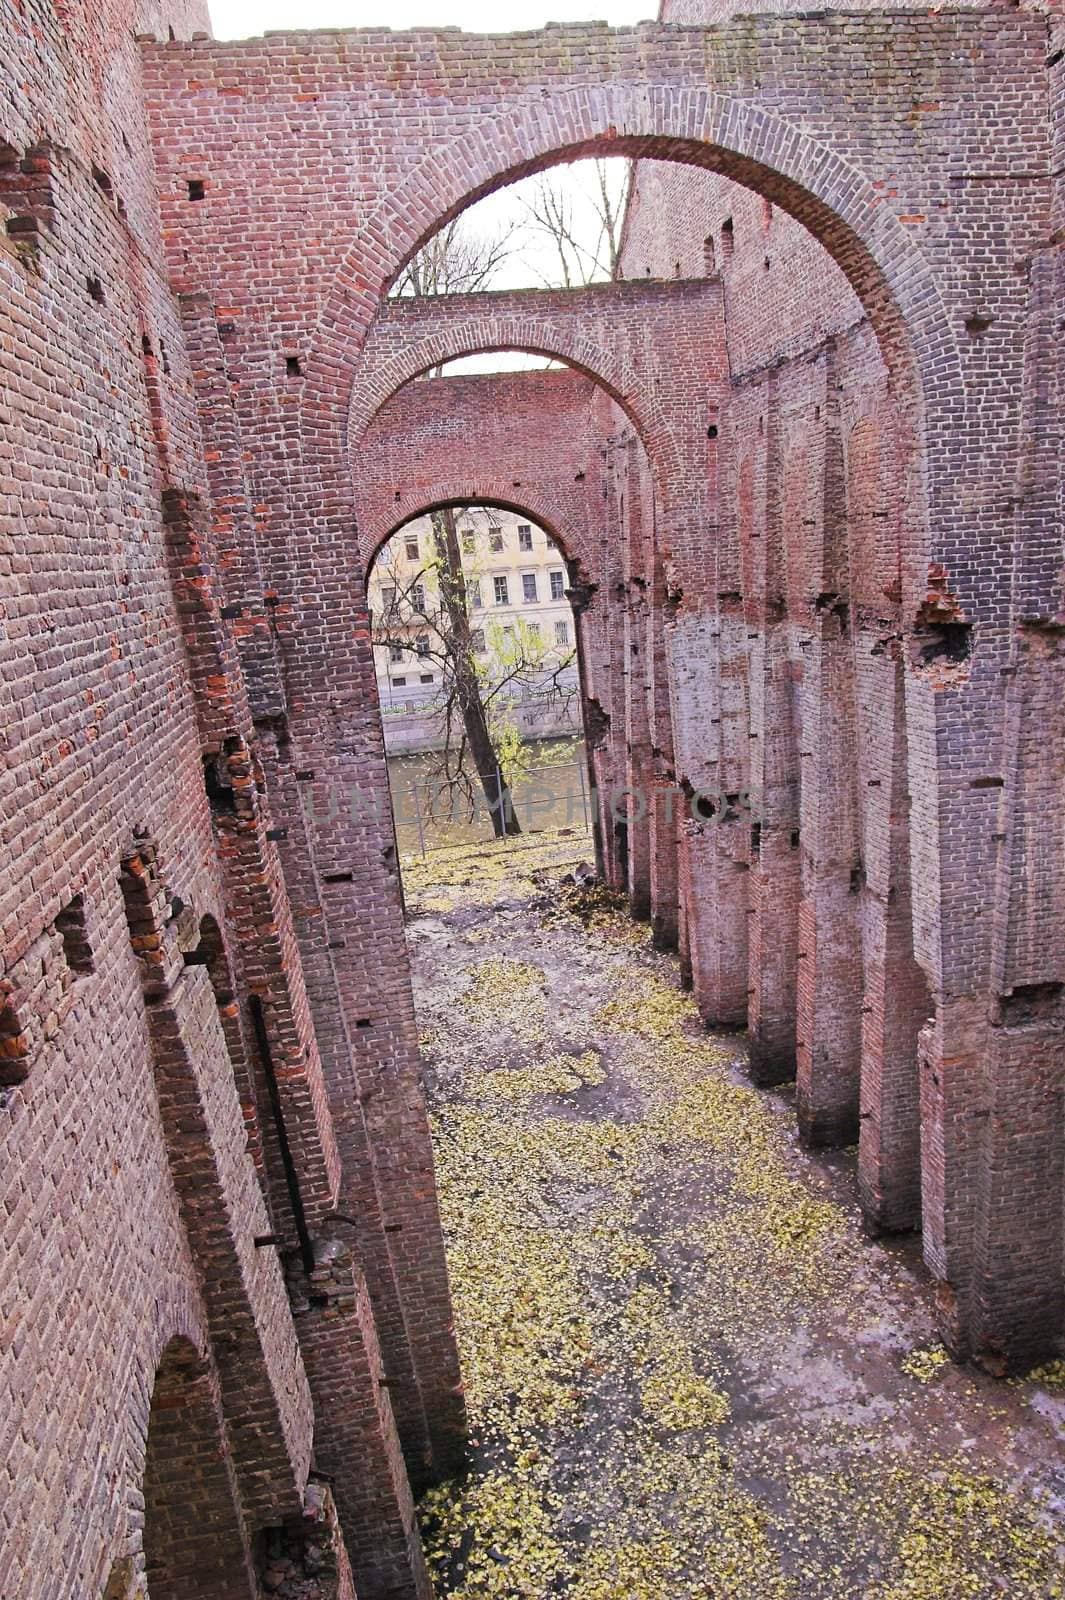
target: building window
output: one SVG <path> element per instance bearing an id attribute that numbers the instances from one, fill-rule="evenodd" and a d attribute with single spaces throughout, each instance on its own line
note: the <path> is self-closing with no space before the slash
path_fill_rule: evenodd
<path id="1" fill-rule="evenodd" d="M 395 676 L 392 680 L 392 687 L 401 687 L 405 686 L 407 681 L 405 676 Z"/>
<path id="2" fill-rule="evenodd" d="M 434 680 L 434 676 L 431 672 L 427 674 L 421 674 L 419 680 L 423 684 L 431 684 Z"/>
<path id="3" fill-rule="evenodd" d="M 568 645 L 569 641 L 569 626 L 567 620 L 557 620 L 554 625 L 555 631 L 555 638 L 556 644 L 563 645 Z"/>
<path id="4" fill-rule="evenodd" d="M 550 595 L 552 600 L 560 600 L 564 598 L 565 585 L 563 572 L 559 570 L 552 570 L 549 575 L 550 581 Z"/>
<path id="5" fill-rule="evenodd" d="M 381 598 L 383 613 L 387 614 L 391 612 L 395 605 L 397 589 L 395 585 L 383 585 L 381 589 Z"/>
<path id="6" fill-rule="evenodd" d="M 410 560 L 415 561 L 419 559 L 420 552 L 418 539 L 416 538 L 407 538 L 405 542 L 405 549 L 406 557 Z"/>
<path id="7" fill-rule="evenodd" d="M 428 657 L 430 648 L 430 642 L 428 634 L 422 633 L 417 636 L 416 643 L 416 652 L 419 657 Z"/>
<path id="8" fill-rule="evenodd" d="M 503 636 L 508 639 L 513 638 L 514 630 L 513 625 L 504 625 L 502 629 Z"/>
<path id="9" fill-rule="evenodd" d="M 494 601 L 496 605 L 507 605 L 509 602 L 508 587 L 508 581 L 506 576 L 498 575 L 493 578 L 494 592 Z"/>
<path id="10" fill-rule="evenodd" d="M 486 647 L 484 629 L 476 629 L 471 631 L 470 638 L 470 642 L 471 648 L 474 653 L 481 654 L 485 653 Z"/>
<path id="11" fill-rule="evenodd" d="M 528 623 L 529 634 L 535 642 L 539 643 L 542 638 L 542 632 L 541 625 L 537 622 Z"/>
<path id="12" fill-rule="evenodd" d="M 410 592 L 410 601 L 412 608 L 416 611 L 424 614 L 426 609 L 425 590 L 424 586 L 420 581 L 411 585 Z"/>
<path id="13" fill-rule="evenodd" d="M 536 573 L 523 573 L 522 578 L 522 593 L 523 603 L 536 603 L 538 599 Z"/>
<path id="14" fill-rule="evenodd" d="M 401 645 L 393 643 L 389 648 L 391 662 L 402 662 L 404 655 L 404 650 Z"/>
<path id="15" fill-rule="evenodd" d="M 503 536 L 503 530 L 499 527 L 489 527 L 489 547 L 491 552 L 498 553 L 502 552 L 504 547 Z"/>
<path id="16" fill-rule="evenodd" d="M 461 536 L 461 546 L 463 554 L 472 555 L 475 551 L 475 532 L 471 529 L 463 529 Z"/>
<path id="17" fill-rule="evenodd" d="M 467 597 L 470 609 L 480 609 L 482 606 L 482 600 L 480 580 L 476 579 L 466 579 L 466 589 Z"/>
<path id="18" fill-rule="evenodd" d="M 531 551 L 533 547 L 532 529 L 530 525 L 518 525 L 518 537 L 519 549 L 523 551 Z"/>

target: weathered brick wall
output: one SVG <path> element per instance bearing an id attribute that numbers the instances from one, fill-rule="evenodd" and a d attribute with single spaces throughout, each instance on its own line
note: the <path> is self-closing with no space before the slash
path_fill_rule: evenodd
<path id="1" fill-rule="evenodd" d="M 568 307 L 502 299 L 450 311 L 446 340 L 477 348 L 569 338 L 561 354 L 602 383 L 600 463 L 611 604 L 585 617 L 609 717 L 598 769 L 613 782 L 673 775 L 712 800 L 682 829 L 677 850 L 678 935 L 705 1013 L 754 1024 L 755 1068 L 771 1077 L 797 1067 L 806 1134 L 848 1138 L 860 1110 L 863 1189 L 872 1222 L 897 1227 L 916 1215 L 918 1156 L 926 1256 L 941 1281 L 944 1328 L 956 1348 L 1020 1365 L 1058 1334 L 1062 1309 L 1061 693 L 1061 27 L 1038 6 L 873 9 L 716 20 L 714 28 L 593 25 L 482 39 L 455 33 L 293 35 L 237 44 L 185 39 L 206 24 L 203 7 L 0 3 L 1 690 L 5 776 L 0 804 L 1 1290 L 16 1307 L 3 1356 L 0 1592 L 39 1594 L 130 1590 L 143 1563 L 138 1505 L 151 1398 L 163 1349 L 193 1350 L 203 1437 L 222 1439 L 227 1470 L 216 1478 L 224 1582 L 265 1519 L 295 1519 L 315 1435 L 337 1465 L 337 1512 L 370 1597 L 423 1590 L 398 1442 L 422 1476 L 461 1452 L 463 1417 L 417 1057 L 356 521 L 358 383 L 368 334 L 383 296 L 412 250 L 468 200 L 563 154 L 609 153 L 691 164 L 716 174 L 700 200 L 648 168 L 625 246 L 634 272 L 721 280 L 605 287 Z M 668 823 L 603 839 L 611 867 L 669 932 Z M 371 334 L 398 365 L 380 367 L 365 425 L 403 379 L 420 311 L 387 306 Z M 266 1231 L 288 1250 L 305 1360 Z M 193 1175 L 215 1201 L 210 1218 L 194 1214 Z M 371 1379 L 376 1337 L 389 1374 L 384 1395 Z M 345 1464 L 375 1462 L 371 1495 Z M 267 1418 L 270 1449 L 251 1448 L 256 1418 Z"/>
<path id="2" fill-rule="evenodd" d="M 100 1593 L 116 1561 L 141 1562 L 138 1505 L 153 1377 L 163 1348 L 178 1333 L 205 1349 L 210 1318 L 200 1289 L 204 1264 L 183 1226 L 157 1094 L 142 988 L 118 881 L 136 834 L 156 839 L 170 892 L 198 914 L 223 918 L 194 708 L 168 579 L 157 452 L 141 344 L 169 347 L 169 449 L 174 473 L 195 484 L 203 474 L 176 316 L 165 283 L 152 173 L 139 97 L 140 63 L 132 28 L 165 26 L 158 7 L 65 7 L 63 28 L 49 7 L 0 6 L 0 63 L 4 76 L 0 258 L 4 428 L 0 578 L 5 794 L 0 823 L 0 985 L 4 990 L 2 1292 L 8 1311 L 3 1355 L 0 1591 L 11 1596 Z M 311 1416 L 276 1260 L 260 1251 L 248 1289 L 260 1332 L 248 1349 L 248 1398 L 258 1382 L 281 1397 L 293 1453 L 284 1464 L 292 1479 L 309 1457 Z M 251 1253 L 251 1233 L 270 1229 L 249 1157 L 229 1139 L 215 1150 L 223 1227 Z M 224 1072 L 219 1111 L 239 1131 L 241 1115 L 216 1006 L 202 998 L 182 1015 L 206 1079 Z M 203 6 L 173 5 L 169 16 L 182 33 L 207 23 Z M 255 1463 L 268 1496 L 282 1487 L 273 1462 Z"/>
<path id="3" fill-rule="evenodd" d="M 708 1014 L 749 1014 L 754 1072 L 771 1078 L 799 1067 L 800 1111 L 810 1137 L 840 1137 L 862 1110 L 860 1174 L 866 1211 L 874 1225 L 909 1226 L 921 1216 L 920 1124 L 916 1034 L 932 1007 L 939 931 L 953 913 L 941 901 L 939 868 L 927 855 L 917 867 L 924 973 L 914 958 L 908 816 L 932 791 L 925 759 L 908 757 L 906 694 L 914 724 L 919 690 L 892 640 L 906 635 L 906 610 L 897 606 L 904 556 L 906 430 L 894 408 L 888 371 L 857 295 L 814 238 L 763 197 L 729 181 L 644 162 L 626 224 L 624 268 L 643 277 L 708 272 L 722 279 L 733 395 L 721 436 L 721 544 L 736 549 L 737 600 L 746 615 L 747 705 L 741 705 L 733 782 L 750 787 L 754 816 L 749 874 L 717 873 L 719 923 L 750 931 L 750 946 L 724 968 L 707 951 Z M 1025 1121 L 1060 1103 L 1061 1084 L 1048 1081 L 1032 1031 L 1032 1070 L 987 1138 L 978 1129 L 989 1102 L 956 1075 L 944 1099 L 954 1099 L 955 1137 L 964 1106 L 974 1122 L 949 1155 L 940 1144 L 942 1071 L 926 1063 L 925 1203 L 927 1255 L 943 1271 L 952 1237 L 956 1277 L 964 1278 L 989 1248 L 998 1263 L 980 1300 L 994 1303 L 999 1332 L 976 1340 L 989 1352 L 1007 1343 L 1005 1297 L 1026 1303 L 1021 1318 L 1049 1329 L 1060 1323 L 1060 1206 L 1050 1199 L 1034 1246 L 1019 1221 L 1019 1195 L 1039 1180 L 1054 1194 L 1061 1154 L 1056 1133 L 1034 1154 Z M 1026 479 L 1022 570 L 996 580 L 1012 616 L 1054 617 L 1060 605 L 1060 467 L 1053 399 L 1059 379 L 1044 340 L 1057 245 L 1039 253 L 1037 232 L 1028 294 L 1015 309 L 1025 348 L 1008 401 L 1012 444 L 1001 465 Z M 1037 892 L 994 915 L 1004 938 L 1029 936 L 1054 899 Z M 974 822 L 951 832 L 947 872 L 980 860 L 988 834 Z M 677 5 L 664 10 L 669 19 L 725 21 L 732 8 Z M 982 982 L 1010 994 L 1018 980 L 1002 972 L 992 944 Z M 1007 703 L 991 719 L 1008 769 L 1013 716 Z M 965 323 L 970 340 L 981 340 L 996 318 L 973 313 Z M 996 892 L 992 874 L 974 916 L 983 928 Z M 843 619 L 845 638 L 832 640 L 818 605 Z M 1060 852 L 1048 842 L 1027 845 L 1025 878 L 1036 856 Z M 955 1336 L 968 1314 L 945 1294 Z M 941 98 L 914 106 L 921 118 L 943 113 Z M 1027 690 L 1038 699 L 1059 672 L 1045 662 L 1041 687 Z M 1039 781 L 1060 786 L 1061 769 L 1051 761 Z M 714 629 L 719 647 L 730 631 L 724 615 Z M 715 673 L 724 730 L 722 666 Z M 1023 1265 L 1007 1268 L 1024 1237 Z M 1043 982 L 1059 981 L 1042 962 Z M 672 629 L 677 650 L 684 617 Z"/>
<path id="4" fill-rule="evenodd" d="M 1049 29 L 1040 12 L 962 8 L 932 13 L 837 12 L 728 20 L 713 28 L 571 29 L 498 43 L 457 34 L 319 35 L 220 45 L 147 47 L 145 53 L 176 285 L 214 299 L 241 421 L 260 560 L 290 613 L 280 634 L 300 762 L 341 766 L 355 752 L 364 783 L 375 756 L 354 710 L 372 703 L 366 647 L 353 644 L 335 583 L 351 567 L 350 407 L 361 345 L 384 291 L 410 253 L 445 216 L 513 174 L 578 149 L 688 161 L 742 182 L 821 240 L 862 305 L 827 278 L 809 295 L 820 334 L 846 341 L 848 360 L 896 397 L 900 498 L 897 590 L 862 625 L 903 634 L 916 952 L 939 1002 L 931 1053 L 979 1063 L 992 969 L 988 901 L 997 893 L 999 846 L 985 769 L 1003 764 L 1003 671 L 1015 649 L 1013 552 L 1020 537 L 1043 615 L 1055 609 L 1034 500 L 1018 503 L 1026 362 L 1038 398 L 1050 355 L 1032 347 L 1029 288 L 998 243 L 1025 260 L 1045 242 L 1052 198 L 1050 132 L 1043 109 Z M 662 530 L 663 580 L 681 591 L 670 639 L 675 680 L 700 664 L 715 597 L 737 595 L 738 611 L 718 633 L 725 741 L 707 775 L 742 780 L 750 763 L 736 742 L 748 692 L 741 500 L 725 490 L 716 527 L 695 474 L 699 511 L 682 535 Z M 975 1242 L 959 1221 L 985 1109 L 972 1070 L 932 1065 L 925 1185 L 927 1250 L 968 1320 L 975 1286 Z M 853 683 L 838 609 L 813 616 L 801 698 L 830 734 L 806 793 L 814 848 L 804 871 L 805 915 L 833 917 L 861 808 L 835 819 L 827 799 L 854 723 L 834 716 L 835 698 Z M 731 218 L 737 293 L 733 378 L 758 384 L 757 362 L 777 360 L 773 331 L 805 269 L 802 237 L 789 222 L 777 233 L 778 269 L 736 241 L 750 213 Z M 822 592 L 850 608 L 845 420 L 834 377 L 819 419 L 825 462 L 815 498 L 825 506 Z M 715 824 L 690 830 L 687 898 L 711 929 L 745 909 L 747 860 L 740 836 Z M 803 1061 L 805 1119 L 812 1136 L 838 1136 L 857 1114 L 853 1067 L 821 1086 L 812 1056 Z M 847 994 L 828 981 L 843 967 L 828 944 L 816 947 L 802 1008 L 855 1051 Z M 734 955 L 712 937 L 701 958 L 713 977 L 705 1010 L 723 1020 L 746 1011 Z M 749 457 L 750 515 L 774 516 L 776 468 L 765 444 Z M 684 697 L 671 697 L 677 773 L 701 764 L 697 738 L 684 745 Z M 385 839 L 332 836 L 328 849 L 370 866 Z M 720 420 L 720 469 L 731 476 L 729 427 Z M 777 425 L 766 405 L 757 414 L 767 442 Z M 337 695 L 353 713 L 343 731 L 335 724 Z M 809 348 L 803 317 L 790 355 Z M 308 247 L 293 250 L 293 225 L 302 226 Z"/>
<path id="5" fill-rule="evenodd" d="M 296 1187 L 303 1221 L 320 1239 L 337 1202 L 341 1166 L 268 808 L 261 797 L 233 629 L 216 586 L 207 474 L 189 355 L 165 270 L 152 154 L 145 133 L 137 31 L 189 33 L 208 25 L 204 6 L 116 4 L 0 7 L 0 62 L 6 89 L 0 117 L 0 461 L 0 694 L 3 704 L 4 801 L 0 807 L 0 1134 L 4 1180 L 0 1281 L 7 1313 L 0 1391 L 0 1591 L 13 1597 L 139 1593 L 147 1543 L 160 1595 L 182 1585 L 186 1558 L 233 1594 L 261 1528 L 301 1516 L 318 1409 L 335 1397 L 311 1392 L 276 1248 L 297 1243 Z M 145 1460 L 152 1392 L 166 1389 L 163 1351 L 184 1340 L 211 1391 L 210 1449 L 225 1452 L 210 1483 L 185 1470 L 207 1438 L 187 1406 L 166 1471 Z M 256 995 L 296 1182 L 286 1181 L 279 1129 L 249 1011 Z M 341 1508 L 353 1537 L 386 1513 L 384 1493 L 367 1513 Z M 366 1423 L 401 1463 L 389 1409 Z M 149 1526 L 138 1511 L 147 1486 Z"/>
<path id="6" fill-rule="evenodd" d="M 394 529 L 426 509 L 452 500 L 515 506 L 544 528 L 588 581 L 600 582 L 596 494 L 603 441 L 591 410 L 596 384 L 569 369 L 450 375 L 405 384 L 376 414 L 368 428 L 352 445 L 357 478 L 357 517 L 365 571 Z"/>

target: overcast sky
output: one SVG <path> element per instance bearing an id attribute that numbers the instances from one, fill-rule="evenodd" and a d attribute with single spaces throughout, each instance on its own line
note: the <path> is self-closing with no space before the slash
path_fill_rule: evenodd
<path id="1" fill-rule="evenodd" d="M 502 6 L 495 0 L 209 0 L 215 35 L 220 38 L 240 38 L 278 29 L 346 28 L 381 26 L 403 29 L 419 26 L 457 26 L 469 32 L 498 32 L 539 28 L 549 21 L 561 22 L 602 20 L 614 25 L 628 25 L 657 15 L 657 0 L 506 0 Z"/>

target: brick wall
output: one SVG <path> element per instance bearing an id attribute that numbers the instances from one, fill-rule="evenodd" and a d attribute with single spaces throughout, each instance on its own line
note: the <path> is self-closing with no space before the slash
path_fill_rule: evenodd
<path id="1" fill-rule="evenodd" d="M 491 39 L 455 33 L 325 33 L 216 44 L 199 4 L 27 6 L 0 0 L 0 331 L 4 353 L 0 501 L 0 1110 L 4 1181 L 0 1289 L 15 1308 L 3 1354 L 0 1592 L 127 1595 L 167 1545 L 167 1472 L 148 1460 L 152 1528 L 140 1524 L 153 1390 L 180 1379 L 196 1389 L 181 1449 L 219 1439 L 217 1572 L 242 1584 L 268 1525 L 298 1523 L 312 1452 L 375 1461 L 373 1491 L 338 1470 L 337 1509 L 363 1595 L 425 1592 L 399 1450 L 420 1479 L 460 1456 L 464 1421 L 423 1105 L 357 530 L 358 437 L 407 377 L 464 348 L 545 347 L 597 380 L 600 584 L 583 620 L 603 786 L 678 781 L 706 802 L 686 821 L 601 815 L 603 858 L 682 955 L 707 1018 L 752 1025 L 756 1073 L 798 1076 L 801 1124 L 813 1141 L 860 1137 L 863 1199 L 875 1228 L 921 1223 L 949 1340 L 995 1367 L 1020 1366 L 1061 1333 L 1062 1237 L 1061 692 L 1061 25 L 1038 5 L 748 16 L 672 11 L 716 26 L 572 27 Z M 630 283 L 571 297 L 489 297 L 428 312 L 381 300 L 415 247 L 468 200 L 564 153 L 648 157 L 626 232 Z M 391 1381 L 383 1397 L 372 1381 L 377 1340 Z"/>

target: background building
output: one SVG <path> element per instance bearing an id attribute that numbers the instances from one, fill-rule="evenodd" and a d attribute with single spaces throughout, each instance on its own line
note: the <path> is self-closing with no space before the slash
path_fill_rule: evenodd
<path id="1" fill-rule="evenodd" d="M 522 655 L 536 670 L 524 671 L 505 694 L 513 720 L 525 738 L 549 737 L 581 730 L 574 616 L 567 596 L 568 576 L 562 551 L 542 528 L 513 512 L 498 507 L 470 506 L 456 512 L 475 651 L 491 681 L 499 681 Z M 367 587 L 373 624 L 375 671 L 385 722 L 385 742 L 390 753 L 432 749 L 443 736 L 439 708 L 444 687 L 439 634 L 433 623 L 440 605 L 434 537 L 429 515 L 408 522 L 386 542 L 373 563 Z"/>

